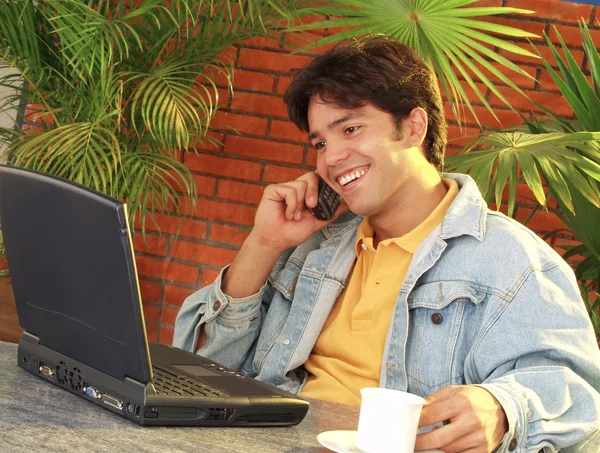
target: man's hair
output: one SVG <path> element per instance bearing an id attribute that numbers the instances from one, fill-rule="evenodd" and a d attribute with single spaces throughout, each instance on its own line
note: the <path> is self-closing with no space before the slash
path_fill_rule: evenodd
<path id="1" fill-rule="evenodd" d="M 427 114 L 428 128 L 425 139 L 426 159 L 441 172 L 447 140 L 447 129 L 442 102 L 435 74 L 429 66 L 409 47 L 399 42 L 383 36 L 372 36 L 351 43 L 345 46 L 339 46 L 314 59 L 308 66 L 297 71 L 284 96 L 290 118 L 302 131 L 309 132 L 308 115 L 309 102 L 313 96 L 319 96 L 323 101 L 335 103 L 343 108 L 359 108 L 369 103 L 393 116 L 398 127 L 414 108 L 419 107 L 423 108 Z"/>

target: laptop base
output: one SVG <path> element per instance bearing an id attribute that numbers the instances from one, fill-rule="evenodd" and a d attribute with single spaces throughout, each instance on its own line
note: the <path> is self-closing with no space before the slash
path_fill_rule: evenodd
<path id="1" fill-rule="evenodd" d="M 152 383 L 142 383 L 127 377 L 122 381 L 91 368 L 41 345 L 35 335 L 26 331 L 22 334 L 18 347 L 18 363 L 21 368 L 57 386 L 138 424 L 145 426 L 227 426 L 231 427 L 270 426 L 287 426 L 299 424 L 308 411 L 309 403 L 295 397 L 288 397 L 286 391 L 274 396 L 260 395 L 258 390 L 256 396 L 220 396 L 208 397 L 182 396 L 178 397 L 158 395 Z M 247 384 L 260 386 L 265 385 L 246 377 Z M 151 351 L 157 348 L 174 349 L 163 345 L 151 345 Z M 210 361 L 198 356 L 198 364 L 204 364 Z M 162 366 L 159 359 L 155 366 Z M 290 402 L 286 408 L 286 400 Z"/>

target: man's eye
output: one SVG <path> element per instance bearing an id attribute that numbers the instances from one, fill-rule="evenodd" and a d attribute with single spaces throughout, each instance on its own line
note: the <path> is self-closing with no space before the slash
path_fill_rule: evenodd
<path id="1" fill-rule="evenodd" d="M 350 126 L 344 129 L 345 134 L 351 134 L 359 129 L 359 126 Z"/>
<path id="2" fill-rule="evenodd" d="M 315 149 L 319 150 L 325 146 L 325 142 L 321 141 L 319 142 L 317 142 L 313 145 Z"/>

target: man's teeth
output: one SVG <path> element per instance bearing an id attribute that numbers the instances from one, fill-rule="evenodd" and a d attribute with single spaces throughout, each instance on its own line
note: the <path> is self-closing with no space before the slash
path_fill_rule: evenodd
<path id="1" fill-rule="evenodd" d="M 343 187 L 352 181 L 361 177 L 365 175 L 366 174 L 366 170 L 361 170 L 353 173 L 350 173 L 339 178 L 338 180 Z"/>

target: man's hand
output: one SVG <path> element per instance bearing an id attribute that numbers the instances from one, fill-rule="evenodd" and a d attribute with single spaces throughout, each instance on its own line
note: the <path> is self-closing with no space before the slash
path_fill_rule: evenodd
<path id="1" fill-rule="evenodd" d="M 442 389 L 426 398 L 427 404 L 423 407 L 419 423 L 419 427 L 430 425 L 441 422 L 448 421 L 451 422 L 428 433 L 417 435 L 415 450 L 440 449 L 447 453 L 465 452 L 472 453 L 490 453 L 499 445 L 508 428 L 507 419 L 503 409 L 497 400 L 484 388 L 473 386 L 463 385 L 459 386 L 449 386 Z"/>
<path id="2" fill-rule="evenodd" d="M 328 221 L 320 221 L 313 216 L 308 209 L 316 206 L 318 194 L 318 178 L 315 172 L 310 172 L 293 181 L 271 185 L 265 188 L 263 196 L 256 213 L 253 230 L 251 234 L 252 238 L 264 246 L 269 246 L 281 253 L 288 248 L 298 245 L 304 242 L 314 233 L 333 221 L 347 209 L 347 205 L 342 201 L 333 218 Z"/>
<path id="3" fill-rule="evenodd" d="M 315 218 L 308 209 L 316 206 L 318 191 L 318 178 L 315 172 L 309 172 L 297 179 L 286 183 L 270 185 L 266 188 L 256 213 L 254 226 L 251 233 L 242 245 L 232 264 L 223 277 L 221 288 L 224 293 L 234 298 L 241 298 L 256 294 L 264 284 L 278 257 L 287 249 L 305 242 L 311 235 L 339 217 L 348 207 L 342 200 L 332 219 L 328 221 L 321 221 Z"/>

